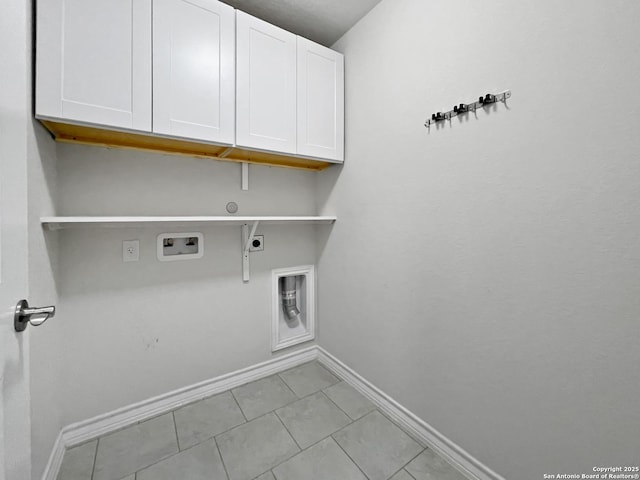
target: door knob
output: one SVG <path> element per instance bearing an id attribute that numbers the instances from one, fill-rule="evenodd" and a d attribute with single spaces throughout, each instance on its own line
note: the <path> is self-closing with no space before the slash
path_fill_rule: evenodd
<path id="1" fill-rule="evenodd" d="M 14 317 L 14 329 L 19 332 L 24 331 L 29 323 L 34 326 L 39 326 L 41 325 L 50 318 L 55 316 L 55 306 L 51 306 L 35 308 L 30 308 L 27 300 L 21 300 L 16 305 Z"/>

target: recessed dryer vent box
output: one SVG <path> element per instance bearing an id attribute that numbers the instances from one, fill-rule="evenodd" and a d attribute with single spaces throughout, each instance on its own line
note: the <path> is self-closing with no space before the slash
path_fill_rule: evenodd
<path id="1" fill-rule="evenodd" d="M 313 265 L 272 270 L 272 351 L 275 351 L 315 339 L 315 269 Z M 291 280 L 286 283 L 285 278 Z"/>
<path id="2" fill-rule="evenodd" d="M 204 249 L 203 234 L 198 232 L 190 232 L 188 233 L 163 233 L 157 236 L 157 256 L 160 261 L 174 261 L 195 259 L 203 257 Z"/>

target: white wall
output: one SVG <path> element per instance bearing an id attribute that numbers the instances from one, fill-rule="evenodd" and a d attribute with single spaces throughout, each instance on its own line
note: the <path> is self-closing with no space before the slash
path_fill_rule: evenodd
<path id="1" fill-rule="evenodd" d="M 58 327 L 64 339 L 64 369 L 61 383 L 64 425 L 75 422 L 160 394 L 270 359 L 271 269 L 316 263 L 315 226 L 259 226 L 257 233 L 265 235 L 265 251 L 251 254 L 251 283 L 242 284 L 240 227 L 211 227 L 195 229 L 205 234 L 205 257 L 199 260 L 161 263 L 156 258 L 156 235 L 176 228 L 108 229 L 83 229 L 49 232 L 47 236 L 59 238 L 59 268 L 55 275 L 60 295 Z M 267 214 L 299 215 L 316 213 L 315 172 L 250 166 L 250 191 L 240 190 L 240 164 L 132 151 L 58 144 L 58 215 L 224 215 L 226 202 L 235 201 L 240 207 L 238 215 Z M 122 240 L 140 239 L 140 262 L 122 263 Z"/>
<path id="2" fill-rule="evenodd" d="M 40 216 L 53 214 L 55 210 L 56 182 L 56 156 L 55 145 L 48 133 L 33 117 L 33 85 L 31 81 L 33 74 L 32 53 L 32 2 L 27 2 L 25 8 L 27 12 L 24 36 L 25 41 L 24 62 L 27 71 L 26 96 L 23 100 L 26 109 L 25 114 L 27 191 L 28 215 L 28 271 L 29 291 L 24 293 L 32 306 L 58 305 L 58 300 L 53 271 L 57 261 L 56 237 L 46 238 L 40 224 Z M 54 325 L 58 319 L 54 317 L 51 322 L 37 328 L 29 327 L 24 334 L 29 336 L 31 439 L 31 478 L 40 478 L 59 432 L 63 425 L 60 406 L 61 374 L 63 367 L 60 332 Z"/>
<path id="3" fill-rule="evenodd" d="M 37 306 L 54 305 L 59 306 L 54 274 L 57 263 L 57 236 L 45 236 L 40 223 L 40 216 L 55 214 L 56 166 L 56 158 L 55 145 L 46 131 L 32 118 L 28 125 L 27 162 L 28 170 L 29 235 L 29 303 Z M 62 374 L 64 366 L 62 353 L 65 341 L 61 336 L 62 329 L 57 324 L 60 320 L 59 315 L 38 328 L 29 327 L 30 342 L 31 382 L 31 396 L 32 474 L 34 479 L 40 478 L 45 466 L 58 433 L 63 426 L 62 408 L 65 399 L 60 398 L 63 391 Z"/>
<path id="4" fill-rule="evenodd" d="M 320 173 L 318 185 L 320 212 L 340 217 L 332 232 L 320 242 L 320 344 L 506 479 L 539 479 L 545 473 L 590 473 L 593 466 L 637 464 L 640 447 L 640 348 L 640 164 L 638 160 L 640 116 L 639 2 L 633 1 L 561 1 L 384 0 L 335 45 L 346 57 L 346 161 L 344 167 Z M 509 88 L 514 92 L 511 101 L 428 130 L 422 125 L 429 114 Z"/>

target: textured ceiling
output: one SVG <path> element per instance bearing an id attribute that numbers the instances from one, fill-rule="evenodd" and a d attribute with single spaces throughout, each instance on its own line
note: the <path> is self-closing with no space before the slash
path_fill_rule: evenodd
<path id="1" fill-rule="evenodd" d="M 308 38 L 323 45 L 330 46 L 376 5 L 381 0 L 222 0 L 227 4 L 301 36 Z"/>

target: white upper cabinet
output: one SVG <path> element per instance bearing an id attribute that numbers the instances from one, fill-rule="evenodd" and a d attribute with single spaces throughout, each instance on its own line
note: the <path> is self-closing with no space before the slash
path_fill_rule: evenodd
<path id="1" fill-rule="evenodd" d="M 236 141 L 238 146 L 292 154 L 296 153 L 296 35 L 237 10 L 237 42 Z"/>
<path id="2" fill-rule="evenodd" d="M 237 10 L 237 99 L 236 142 L 238 146 L 325 159 L 341 162 L 344 158 L 344 60 L 341 54 Z"/>
<path id="3" fill-rule="evenodd" d="M 301 155 L 343 161 L 344 156 L 344 55 L 301 37 L 297 38 L 297 153 Z"/>
<path id="4" fill-rule="evenodd" d="M 192 154 L 194 149 L 185 145 L 184 141 L 220 148 L 209 152 L 212 156 L 223 153 L 226 158 L 262 160 L 266 163 L 289 165 L 286 161 L 273 158 L 273 154 L 285 157 L 304 157 L 307 166 L 314 167 L 312 162 L 339 163 L 344 159 L 344 60 L 341 54 L 235 9 L 217 0 L 37 0 L 36 114 L 56 137 L 89 143 L 121 145 L 125 140 L 108 131 L 128 130 L 147 134 L 142 137 L 129 136 L 126 145 L 136 142 L 142 148 L 176 151 Z M 174 137 L 181 141 L 168 145 L 152 137 Z M 271 157 L 263 158 L 246 150 L 267 152 Z"/>
<path id="5" fill-rule="evenodd" d="M 153 17 L 153 132 L 168 135 L 228 144 L 233 144 L 235 137 L 235 12 L 233 8 L 216 0 L 154 0 Z"/>
<path id="6" fill-rule="evenodd" d="M 151 15 L 152 9 L 151 0 L 40 0 L 37 9 L 37 79 L 36 112 L 38 116 L 145 131 L 151 131 Z"/>

